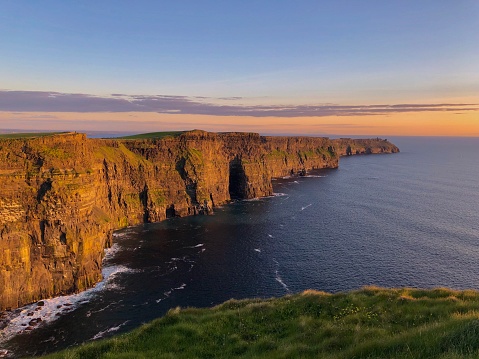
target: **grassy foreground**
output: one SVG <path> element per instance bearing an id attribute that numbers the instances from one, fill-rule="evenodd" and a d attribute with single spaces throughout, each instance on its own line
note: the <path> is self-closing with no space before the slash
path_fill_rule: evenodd
<path id="1" fill-rule="evenodd" d="M 89 343 L 79 347 L 48 356 L 48 358 L 475 358 L 479 357 L 479 293 L 474 291 L 453 291 L 445 289 L 426 290 L 408 289 L 384 289 L 371 287 L 352 292 L 331 295 L 323 292 L 309 291 L 300 294 L 274 299 L 232 300 L 210 309 L 173 309 L 166 315 L 127 334 L 101 341 Z"/>

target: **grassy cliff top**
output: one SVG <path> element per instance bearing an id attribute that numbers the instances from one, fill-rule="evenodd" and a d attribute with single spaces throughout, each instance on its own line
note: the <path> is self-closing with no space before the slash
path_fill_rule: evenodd
<path id="1" fill-rule="evenodd" d="M 119 137 L 114 138 L 116 139 L 159 139 L 167 137 L 177 137 L 181 135 L 183 133 L 188 131 L 165 131 L 163 132 L 157 132 L 145 133 L 127 136 Z"/>
<path id="2" fill-rule="evenodd" d="M 479 293 L 474 291 L 399 289 L 366 288 L 348 293 L 331 294 L 313 291 L 274 299 L 231 300 L 221 305 L 207 309 L 172 309 L 165 316 L 126 334 L 97 342 L 93 342 L 49 356 L 51 358 L 352 358 L 477 358 L 479 354 Z"/>
<path id="3" fill-rule="evenodd" d="M 50 136 L 61 134 L 66 134 L 72 132 L 38 132 L 36 133 L 14 133 L 0 134 L 0 139 L 9 139 L 28 138 L 32 138 Z"/>

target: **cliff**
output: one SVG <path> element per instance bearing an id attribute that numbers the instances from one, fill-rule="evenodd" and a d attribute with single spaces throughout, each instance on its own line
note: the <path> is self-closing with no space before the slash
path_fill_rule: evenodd
<path id="1" fill-rule="evenodd" d="M 398 152 L 398 148 L 384 140 L 361 140 L 300 137 L 265 137 L 252 133 L 232 133 L 218 134 L 192 130 L 179 136 L 160 139 L 126 140 L 89 139 L 83 134 L 71 133 L 25 139 L 0 139 L 0 309 L 13 308 L 44 298 L 83 290 L 100 280 L 103 249 L 111 244 L 112 230 L 139 223 L 160 221 L 169 217 L 209 213 L 216 206 L 234 199 L 253 198 L 272 194 L 272 178 L 302 173 L 306 170 L 337 167 L 339 156 L 351 152 L 347 148 L 354 148 L 354 153 Z"/>
<path id="2" fill-rule="evenodd" d="M 400 152 L 398 148 L 385 139 L 376 138 L 374 139 L 361 139 L 341 138 L 333 140 L 335 147 L 335 149 L 340 156 L 346 156 L 362 154 L 372 154 L 389 153 L 393 153 Z"/>

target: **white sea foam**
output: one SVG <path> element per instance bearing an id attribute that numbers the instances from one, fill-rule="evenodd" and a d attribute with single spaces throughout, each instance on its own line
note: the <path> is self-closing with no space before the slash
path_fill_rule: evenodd
<path id="1" fill-rule="evenodd" d="M 259 253 L 261 253 L 261 250 L 258 248 L 256 248 L 253 250 Z"/>
<path id="2" fill-rule="evenodd" d="M 311 178 L 323 178 L 328 176 L 322 175 L 306 175 L 302 177 Z"/>
<path id="3" fill-rule="evenodd" d="M 311 204 L 309 204 L 301 208 L 302 211 L 306 209 L 311 206 L 313 205 Z"/>
<path id="4" fill-rule="evenodd" d="M 279 272 L 277 269 L 275 272 L 275 280 L 282 285 L 284 289 L 288 292 L 290 292 L 289 288 L 288 287 L 284 282 L 279 274 Z"/>
<path id="5" fill-rule="evenodd" d="M 273 193 L 273 197 L 280 197 L 287 196 L 287 194 L 285 193 Z"/>
<path id="6" fill-rule="evenodd" d="M 262 201 L 262 198 L 256 197 L 255 198 L 247 199 L 243 200 L 245 201 L 248 202 L 255 202 Z"/>
<path id="7" fill-rule="evenodd" d="M 104 279 L 100 282 L 92 289 L 89 291 L 98 291 L 104 288 L 107 289 L 123 289 L 118 284 L 113 281 L 119 274 L 124 273 L 132 273 L 136 271 L 125 266 L 119 266 L 107 266 L 102 269 L 102 274 Z"/>
<path id="8" fill-rule="evenodd" d="M 273 235 L 269 234 L 268 235 L 269 238 L 274 238 Z"/>
<path id="9" fill-rule="evenodd" d="M 128 320 L 122 323 L 117 326 L 112 327 L 103 331 L 101 331 L 93 336 L 91 339 L 91 340 L 95 340 L 99 339 L 103 337 L 107 334 L 109 333 L 118 331 L 121 327 L 128 323 L 129 322 Z"/>
<path id="10" fill-rule="evenodd" d="M 118 274 L 133 271 L 125 266 L 107 266 L 102 269 L 103 280 L 94 287 L 77 294 L 56 297 L 25 306 L 6 314 L 9 322 L 5 328 L 0 333 L 0 343 L 4 343 L 16 335 L 33 330 L 37 327 L 50 323 L 58 319 L 62 315 L 69 313 L 73 311 L 83 304 L 89 302 L 90 298 L 96 293 L 104 289 L 117 289 L 118 287 L 113 280 Z M 34 325 L 32 320 L 36 322 Z"/>
<path id="11" fill-rule="evenodd" d="M 90 315 L 92 314 L 101 312 L 105 310 L 122 302 L 124 301 L 122 300 L 117 301 L 119 302 L 112 302 L 110 303 L 106 306 L 100 309 L 96 310 L 89 310 L 86 315 L 88 317 L 92 316 Z"/>
<path id="12" fill-rule="evenodd" d="M 164 297 L 156 300 L 156 303 L 159 303 L 164 300 L 170 297 L 170 296 L 174 291 L 179 290 L 183 290 L 186 286 L 185 282 L 178 287 L 172 288 L 170 290 L 163 293 L 164 295 Z"/>
<path id="13" fill-rule="evenodd" d="M 191 248 L 189 249 L 203 247 L 204 245 L 205 244 L 201 243 L 194 246 L 190 246 L 186 247 L 183 248 Z"/>
<path id="14" fill-rule="evenodd" d="M 124 232 L 114 232 L 112 235 L 113 238 L 120 238 L 124 237 L 128 235 L 128 233 Z"/>
<path id="15" fill-rule="evenodd" d="M 107 262 L 112 259 L 121 248 L 119 244 L 118 243 L 114 243 L 111 247 L 104 250 L 104 255 L 103 262 Z"/>
<path id="16" fill-rule="evenodd" d="M 285 283 L 279 273 L 279 264 L 276 259 L 273 258 L 274 263 L 275 262 L 277 269 L 276 267 L 275 274 L 275 280 L 282 285 L 283 288 L 288 292 L 290 292 L 290 290 L 288 286 Z"/>
<path id="17" fill-rule="evenodd" d="M 124 229 L 119 232 L 113 232 L 112 236 L 115 238 L 121 238 L 126 237 L 130 235 L 134 232 L 132 228 L 133 227 L 129 227 L 129 228 Z"/>

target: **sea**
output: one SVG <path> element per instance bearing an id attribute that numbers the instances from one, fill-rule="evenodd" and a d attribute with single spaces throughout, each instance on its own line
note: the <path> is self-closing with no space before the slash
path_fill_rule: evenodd
<path id="1" fill-rule="evenodd" d="M 472 289 L 479 290 L 479 138 L 396 137 L 389 139 L 402 150 L 397 154 L 363 155 L 341 158 L 339 168 L 310 172 L 304 177 L 274 179 L 274 196 L 235 202 L 216 209 L 213 215 L 169 219 L 163 222 L 126 228 L 114 233 L 114 246 L 107 250 L 103 265 L 104 280 L 91 289 L 76 295 L 53 298 L 2 315 L 11 322 L 0 332 L 0 347 L 16 357 L 47 353 L 129 331 L 178 307 L 210 307 L 230 299 L 277 297 L 310 289 L 332 292 L 355 290 L 364 286 Z M 33 330 L 25 331 L 32 319 L 37 321 Z"/>

